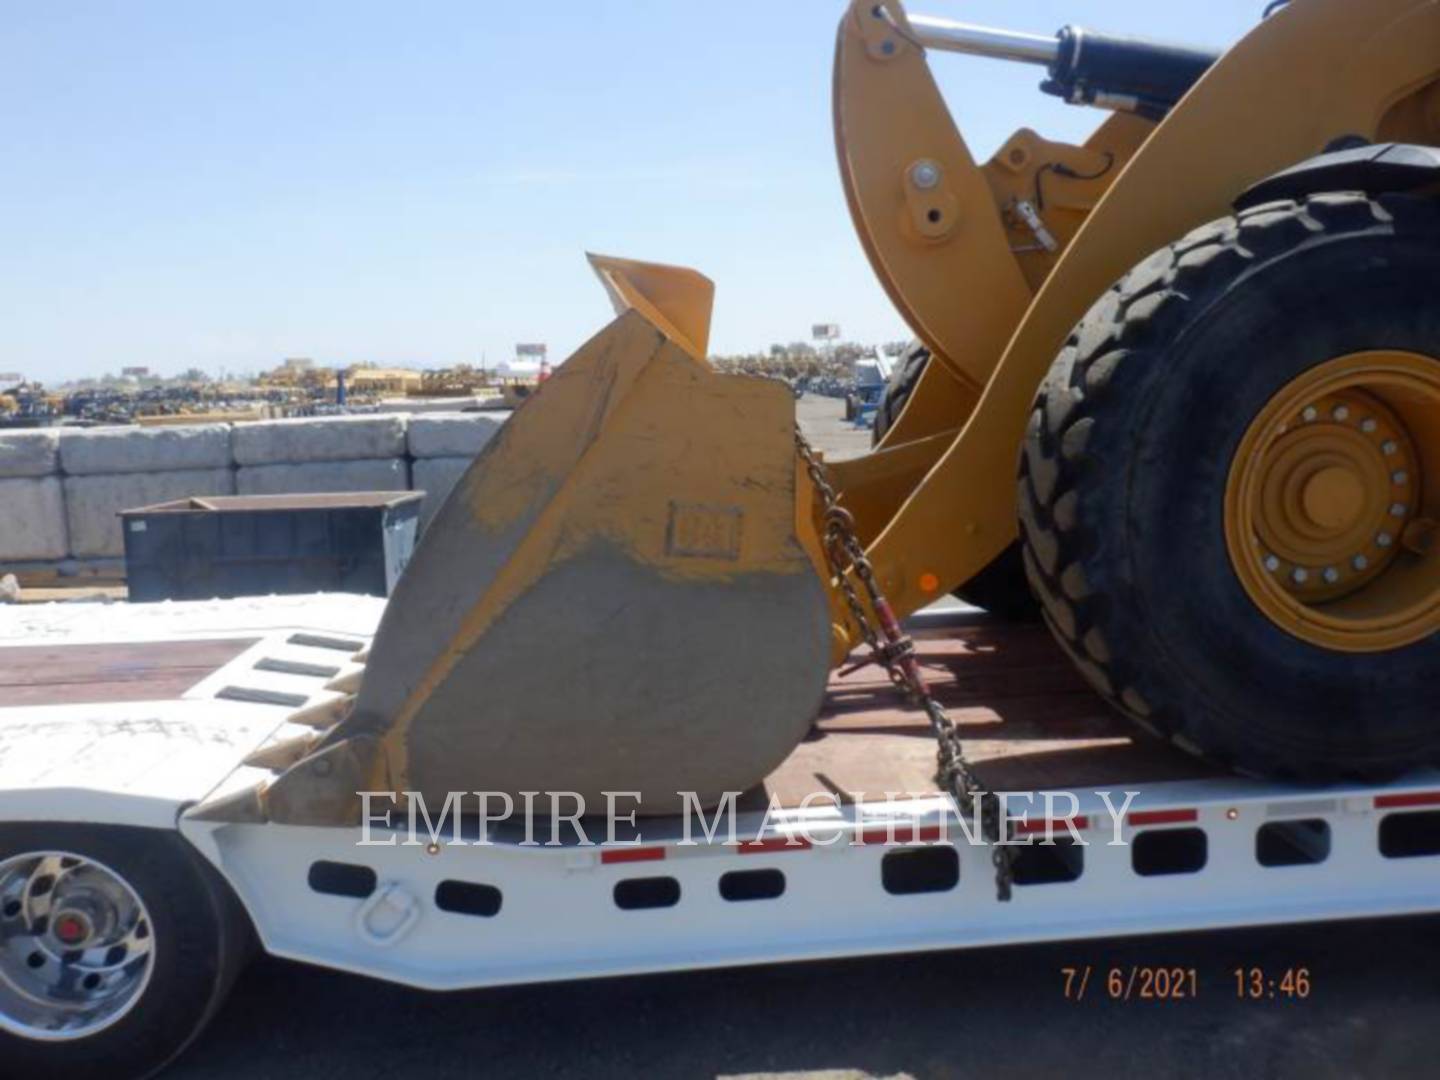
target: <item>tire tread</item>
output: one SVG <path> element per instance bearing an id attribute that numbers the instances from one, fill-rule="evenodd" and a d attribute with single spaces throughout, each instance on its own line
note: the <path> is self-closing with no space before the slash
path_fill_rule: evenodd
<path id="1" fill-rule="evenodd" d="M 1086 453 L 1096 431 L 1118 423 L 1117 406 L 1142 367 L 1160 362 L 1161 352 L 1149 345 L 1168 338 L 1196 308 L 1256 265 L 1332 235 L 1387 227 L 1414 209 L 1415 199 L 1371 199 L 1362 194 L 1341 192 L 1269 203 L 1203 226 L 1142 261 L 1099 299 L 1073 331 L 1036 395 L 1019 459 L 1018 504 L 1026 573 L 1050 628 L 1086 680 L 1114 707 L 1148 731 L 1221 766 L 1243 772 L 1310 779 L 1375 778 L 1377 770 L 1364 762 L 1349 766 L 1295 759 L 1267 747 L 1221 745 L 1191 704 L 1148 683 L 1134 661 L 1112 649 L 1107 631 L 1117 603 L 1091 587 L 1087 563 L 1097 558 L 1098 537 L 1087 530 L 1082 509 L 1087 487 L 1114 481 L 1093 469 Z M 1108 590 L 1123 603 L 1126 586 L 1123 565 L 1108 565 Z"/>

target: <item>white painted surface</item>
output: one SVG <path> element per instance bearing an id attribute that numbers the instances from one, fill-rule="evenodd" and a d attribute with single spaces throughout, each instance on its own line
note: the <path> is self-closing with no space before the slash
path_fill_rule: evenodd
<path id="1" fill-rule="evenodd" d="M 266 949 L 277 955 L 435 990 L 775 962 L 1440 911 L 1440 856 L 1387 860 L 1377 850 L 1377 826 L 1390 811 L 1374 808 L 1375 789 L 1343 788 L 1304 792 L 1278 785 L 1226 780 L 1151 786 L 1131 809 L 1195 808 L 1195 825 L 1123 827 L 1122 839 L 1179 828 L 1203 829 L 1209 851 L 1200 872 L 1142 877 L 1132 865 L 1133 846 L 1112 846 L 1111 819 L 1093 796 L 1083 802 L 1084 867 L 1075 882 L 1016 886 L 1012 902 L 997 901 L 989 848 L 968 846 L 951 825 L 960 866 L 959 884 L 949 891 L 893 896 L 882 885 L 882 863 L 893 846 L 848 843 L 862 826 L 882 823 L 849 807 L 812 813 L 812 836 L 841 835 L 836 846 L 745 853 L 719 845 L 681 846 L 665 822 L 646 822 L 645 840 L 666 848 L 662 860 L 606 864 L 595 847 L 443 846 L 434 855 L 420 846 L 359 846 L 360 830 L 214 824 L 183 819 L 180 830 L 223 871 L 251 912 Z M 307 883 L 317 859 L 367 866 L 377 874 L 377 893 L 419 913 L 409 928 L 382 943 L 367 925 L 371 901 L 318 894 Z M 1264 867 L 1256 859 L 1256 829 L 1279 820 L 1322 818 L 1331 828 L 1331 855 L 1319 865 Z M 446 880 L 488 885 L 502 892 L 498 915 L 482 917 L 443 911 L 435 903 L 437 887 Z M 672 877 L 681 890 L 675 907 L 621 911 L 613 890 L 624 879 Z M 777 869 L 785 875 L 784 894 L 773 900 L 728 901 L 719 893 L 722 874 Z M 879 810 L 920 826 L 936 823 L 949 803 L 936 799 Z M 796 832 L 799 811 L 775 816 L 764 836 L 775 840 Z M 754 837 L 758 821 L 742 819 L 740 838 Z M 1440 777 L 1429 777 L 1422 789 L 1440 788 Z M 1415 780 L 1390 792 L 1417 790 Z"/>
<path id="2" fill-rule="evenodd" d="M 203 798 L 283 721 L 286 709 L 212 700 L 77 705 L 0 709 L 0 820 L 94 821 L 172 828 L 180 807 Z"/>
<path id="3" fill-rule="evenodd" d="M 133 703 L 0 707 L 0 820 L 92 821 L 172 828 L 182 808 L 203 799 L 235 772 L 247 755 L 268 741 L 301 733 L 286 722 L 291 713 L 333 695 L 323 689 L 329 675 L 301 675 L 257 669 L 262 660 L 296 661 L 343 669 L 351 658 L 348 651 L 291 643 L 294 633 L 307 632 L 367 644 L 383 609 L 384 599 L 342 594 L 219 601 L 146 604 L 59 604 L 0 607 L 0 646 L 159 642 L 223 638 L 257 638 L 261 640 L 174 700 Z M 282 705 L 226 700 L 216 696 L 230 687 L 295 695 L 301 703 Z"/>
<path id="4" fill-rule="evenodd" d="M 0 645 L 21 644 L 163 641 L 184 638 L 242 637 L 302 630 L 366 639 L 372 635 L 386 604 L 385 598 L 342 594 L 312 594 L 144 604 L 106 603 L 53 603 L 0 608 Z"/>

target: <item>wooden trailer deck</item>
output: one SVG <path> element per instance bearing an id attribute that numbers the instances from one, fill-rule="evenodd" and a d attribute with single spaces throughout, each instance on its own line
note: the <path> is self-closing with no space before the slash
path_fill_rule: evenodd
<path id="1" fill-rule="evenodd" d="M 1080 677 L 1045 627 L 1006 625 L 976 614 L 917 620 L 921 628 L 911 627 L 922 667 L 938 699 L 959 725 L 967 754 L 982 782 L 991 790 L 1089 789 L 1213 777 L 1218 770 L 1140 731 L 1109 708 Z M 775 796 L 791 807 L 812 793 L 829 791 L 847 800 L 872 801 L 887 791 L 926 793 L 935 791 L 936 746 L 925 714 L 907 705 L 881 668 L 871 665 L 849 674 L 832 676 L 827 703 L 815 731 L 747 801 Z"/>
<path id="2" fill-rule="evenodd" d="M 178 697 L 258 642 L 258 638 L 137 643 L 57 644 L 0 647 L 0 706 L 29 706 L 170 700 Z"/>
<path id="3" fill-rule="evenodd" d="M 1216 770 L 1139 732 L 1112 711 L 1084 683 L 1044 627 L 998 624 L 979 613 L 918 617 L 913 629 L 922 666 L 940 699 L 960 726 L 968 753 L 983 783 L 994 790 L 1089 788 L 1211 777 Z M 798 806 L 806 797 L 831 792 L 846 800 L 883 800 L 885 791 L 918 794 L 934 792 L 935 744 L 923 713 L 907 705 L 880 668 L 873 665 L 832 677 L 827 702 L 814 731 L 760 787 L 748 793 L 742 805 L 763 807 L 774 794 L 786 806 Z M 0 645 L 0 707 L 169 700 L 177 698 L 261 640 L 257 637 L 136 643 Z"/>

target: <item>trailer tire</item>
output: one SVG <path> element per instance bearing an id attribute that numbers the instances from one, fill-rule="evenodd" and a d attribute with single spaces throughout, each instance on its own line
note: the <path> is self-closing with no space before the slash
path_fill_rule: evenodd
<path id="1" fill-rule="evenodd" d="M 71 1016 L 90 1033 L 55 1031 L 59 1009 L 32 1011 L 20 998 L 7 996 L 4 980 L 0 980 L 0 1058 L 6 1077 L 128 1078 L 153 1076 L 183 1052 L 215 1016 L 253 949 L 253 929 L 229 887 L 178 834 L 162 830 L 78 824 L 0 823 L 0 890 L 0 939 L 26 955 L 26 966 L 45 976 L 70 963 L 69 987 L 88 987 L 97 978 L 99 1004 L 94 990 Z M 102 937 L 108 901 L 124 916 L 126 897 L 137 899 L 139 920 L 129 937 L 132 957 L 138 941 L 147 940 L 144 967 L 135 965 L 126 991 L 107 998 L 102 975 L 77 975 L 80 963 L 104 963 L 128 968 Z M 65 926 L 92 930 L 94 946 L 64 949 Z M 27 891 L 38 896 L 41 885 L 52 899 L 43 916 L 19 900 Z M 46 855 L 64 858 L 61 873 L 53 876 L 36 860 Z M 67 911 L 80 913 L 81 923 L 63 923 Z M 103 960 L 87 960 L 107 949 Z"/>
<path id="2" fill-rule="evenodd" d="M 1249 548 L 1235 546 L 1233 476 L 1252 456 L 1242 451 L 1250 434 L 1288 390 L 1335 360 L 1362 362 L 1382 349 L 1433 359 L 1440 378 L 1440 315 L 1432 301 L 1440 273 L 1440 207 L 1424 199 L 1331 193 L 1258 206 L 1205 226 L 1140 263 L 1098 301 L 1075 329 L 1038 392 L 1020 456 L 1018 498 L 1025 564 L 1050 629 L 1092 685 L 1122 713 L 1184 749 L 1245 773 L 1313 780 L 1379 779 L 1440 759 L 1434 684 L 1440 673 L 1440 632 L 1388 648 L 1328 647 L 1281 624 L 1247 586 Z M 1316 409 L 1281 416 L 1273 430 L 1301 438 Z M 1357 410 L 1330 410 L 1319 421 L 1368 430 Z M 1253 566 L 1273 571 L 1273 560 L 1260 552 Z M 1318 572 L 1313 569 L 1291 583 L 1297 590 Z"/>
<path id="3" fill-rule="evenodd" d="M 1040 620 L 1040 605 L 1030 590 L 1019 545 L 1016 541 L 982 570 L 952 593 L 956 598 L 1008 622 L 1030 623 Z M 919 342 L 914 342 L 891 373 L 877 407 L 872 432 L 872 446 L 877 445 L 902 412 L 930 359 L 931 352 Z"/>

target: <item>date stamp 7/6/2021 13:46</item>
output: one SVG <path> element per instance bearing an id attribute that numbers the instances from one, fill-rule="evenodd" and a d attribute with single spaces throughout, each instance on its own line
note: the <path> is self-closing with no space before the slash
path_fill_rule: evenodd
<path id="1" fill-rule="evenodd" d="M 1062 993 L 1065 1000 L 1078 1003 L 1090 999 L 1124 1002 L 1197 1000 L 1203 995 L 1224 994 L 1235 1000 L 1251 1002 L 1300 1002 L 1309 998 L 1314 990 L 1311 970 L 1303 965 L 1272 969 L 1255 966 L 1237 966 L 1226 972 L 1202 972 L 1197 967 L 1125 964 L 1109 966 L 1102 964 L 1081 964 L 1061 967 Z"/>

